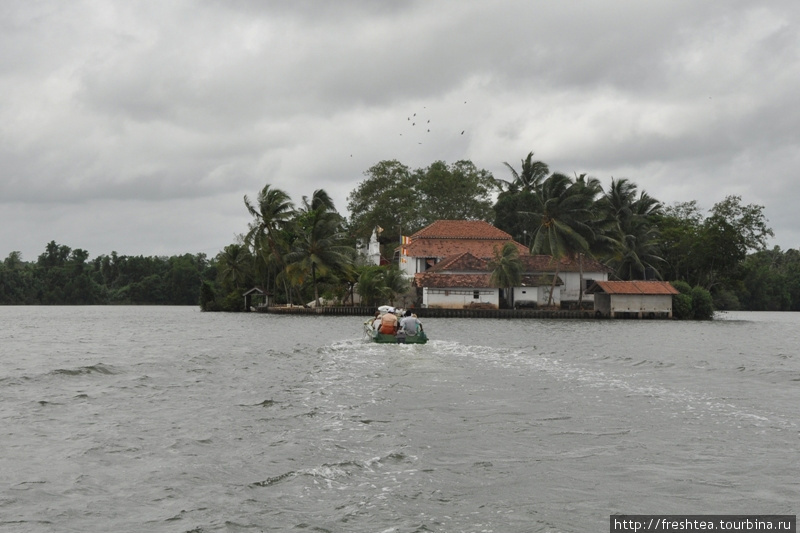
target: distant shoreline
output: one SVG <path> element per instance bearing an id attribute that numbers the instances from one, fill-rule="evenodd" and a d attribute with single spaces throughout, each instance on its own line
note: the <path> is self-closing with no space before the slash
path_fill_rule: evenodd
<path id="1" fill-rule="evenodd" d="M 595 310 L 567 310 L 557 309 L 553 310 L 535 309 L 477 309 L 419 308 L 411 308 L 412 312 L 416 314 L 421 318 L 489 318 L 512 319 L 606 319 L 611 318 Z M 375 311 L 375 307 L 332 306 L 315 308 L 301 307 L 266 307 L 258 308 L 255 312 L 271 314 L 294 315 L 357 316 L 372 316 Z M 630 318 L 639 319 L 637 315 L 629 312 L 627 315 L 614 317 L 618 319 Z M 642 316 L 641 319 L 672 319 L 666 316 L 653 316 Z"/>

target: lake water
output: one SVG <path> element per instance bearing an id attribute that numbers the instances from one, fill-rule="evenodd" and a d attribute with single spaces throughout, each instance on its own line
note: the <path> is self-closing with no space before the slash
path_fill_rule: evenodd
<path id="1" fill-rule="evenodd" d="M 800 314 L 727 313 L 713 322 L 427 319 L 428 345 L 376 345 L 362 340 L 360 317 L 288 317 L 258 314 L 216 314 L 183 307 L 0 307 L 0 531 L 7 532 L 479 532 L 608 532 L 609 514 L 797 514 L 800 497 Z"/>

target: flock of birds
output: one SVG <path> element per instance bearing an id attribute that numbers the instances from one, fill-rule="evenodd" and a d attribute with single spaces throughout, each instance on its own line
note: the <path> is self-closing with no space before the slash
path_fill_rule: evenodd
<path id="1" fill-rule="evenodd" d="M 411 122 L 410 127 L 416 127 L 418 120 L 420 121 L 421 129 L 424 129 L 426 134 L 431 132 L 430 125 L 431 119 L 426 119 L 424 123 L 421 122 L 422 118 L 417 119 L 417 113 L 413 113 L 413 114 L 407 117 L 407 122 Z M 464 135 L 467 130 L 461 130 L 460 135 Z M 416 144 L 423 144 L 421 141 Z M 398 135 L 403 136 L 403 132 Z M 464 104 L 467 104 L 467 101 L 464 101 Z M 427 109 L 424 106 L 423 109 Z"/>
<path id="2" fill-rule="evenodd" d="M 423 116 L 424 112 L 420 111 L 420 116 L 415 112 L 407 116 L 407 124 L 409 128 L 414 128 L 414 131 L 406 130 L 405 132 L 407 137 L 420 134 L 426 135 L 431 133 L 431 119 Z M 423 144 L 418 135 L 414 138 L 419 146 Z M 462 129 L 460 133 L 456 130 L 457 134 L 462 136 L 466 133 L 467 129 Z M 399 134 L 402 138 L 405 134 L 401 132 Z M 423 105 L 423 109 L 427 109 L 427 107 Z M 467 104 L 466 99 L 463 104 Z M 354 154 L 350 154 L 351 159 Z M 420 127 L 417 129 L 418 123 Z"/>

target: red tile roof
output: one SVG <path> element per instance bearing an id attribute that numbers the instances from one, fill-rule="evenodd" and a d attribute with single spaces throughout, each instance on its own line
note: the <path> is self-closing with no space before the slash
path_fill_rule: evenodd
<path id="1" fill-rule="evenodd" d="M 488 271 L 488 261 L 478 258 L 468 252 L 462 252 L 462 253 L 449 256 L 439 262 L 425 272 L 462 271 L 475 271 L 484 272 Z"/>
<path id="2" fill-rule="evenodd" d="M 414 285 L 418 287 L 443 288 L 490 288 L 490 274 L 451 274 L 435 273 L 425 272 L 427 273 L 415 274 Z"/>
<path id="3" fill-rule="evenodd" d="M 529 287 L 550 286 L 553 284 L 554 276 L 546 274 L 538 274 L 530 275 L 522 275 L 522 287 Z M 565 284 L 560 277 L 555 277 L 555 286 L 561 286 Z"/>
<path id="4" fill-rule="evenodd" d="M 671 295 L 680 293 L 670 283 L 659 281 L 596 281 L 594 285 L 587 291 L 592 293 L 599 292 L 603 292 L 609 294 L 632 295 L 640 294 L 645 295 Z"/>
<path id="5" fill-rule="evenodd" d="M 410 242 L 403 246 L 408 257 L 436 258 L 440 260 L 437 264 L 426 271 L 427 274 L 448 271 L 489 271 L 488 262 L 494 258 L 496 250 L 500 250 L 506 242 L 511 242 L 517 247 L 524 272 L 531 273 L 555 273 L 557 265 L 559 272 L 607 272 L 612 271 L 600 262 L 585 256 L 573 259 L 565 257 L 559 260 L 558 266 L 552 257 L 548 255 L 531 256 L 527 247 L 513 240 L 511 235 L 483 221 L 447 220 L 439 220 L 410 236 Z"/>
<path id="6" fill-rule="evenodd" d="M 510 235 L 486 222 L 482 221 L 450 220 L 439 220 L 410 236 L 410 241 L 405 247 L 407 256 L 442 258 L 461 253 L 468 252 L 477 258 L 488 259 L 494 257 L 495 249 L 501 249 L 504 244 L 510 241 L 517 247 L 521 254 L 527 253 L 527 248 L 523 245 L 514 241 Z"/>

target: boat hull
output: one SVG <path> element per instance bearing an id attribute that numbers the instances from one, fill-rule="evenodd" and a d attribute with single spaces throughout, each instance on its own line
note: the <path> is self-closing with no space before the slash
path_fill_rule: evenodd
<path id="1" fill-rule="evenodd" d="M 406 335 L 403 340 L 398 341 L 398 339 L 395 335 L 378 333 L 372 337 L 373 342 L 382 343 L 388 343 L 395 344 L 399 343 L 412 344 L 423 344 L 427 343 L 427 337 L 424 331 L 422 331 L 417 334 L 412 336 Z"/>

